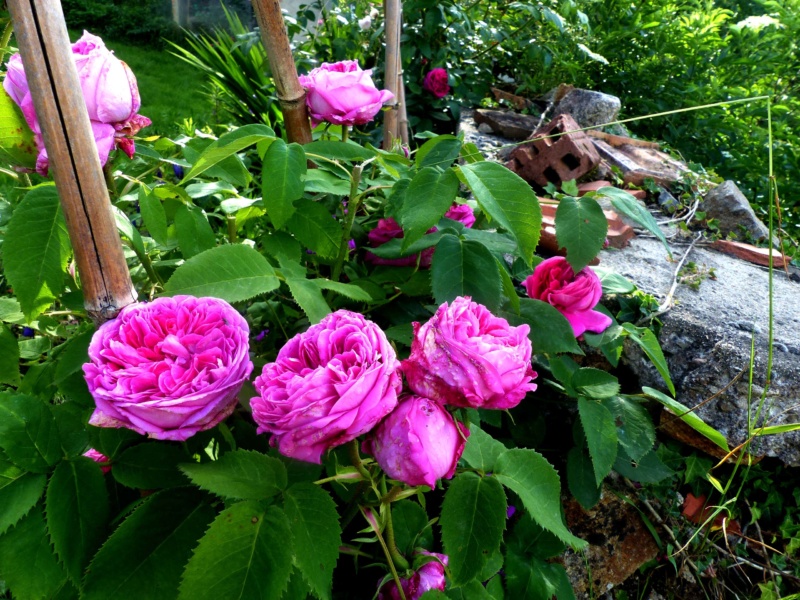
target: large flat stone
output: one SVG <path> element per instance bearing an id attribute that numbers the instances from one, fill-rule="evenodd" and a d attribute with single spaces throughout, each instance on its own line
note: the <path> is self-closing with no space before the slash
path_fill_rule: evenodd
<path id="1" fill-rule="evenodd" d="M 660 339 L 677 392 L 677 400 L 689 407 L 697 407 L 696 413 L 726 436 L 731 448 L 747 440 L 748 414 L 756 415 L 765 385 L 769 344 L 769 283 L 766 269 L 708 249 L 695 247 L 688 259 L 702 268 L 714 269 L 715 279 L 704 280 L 697 291 L 679 284 L 675 296 L 675 306 L 660 318 L 663 323 Z M 774 335 L 772 376 L 758 423 L 779 424 L 800 422 L 800 313 L 796 308 L 800 292 L 800 284 L 778 268 L 774 272 Z M 663 299 L 671 286 L 676 265 L 670 262 L 662 245 L 657 240 L 637 237 L 623 250 L 601 252 L 601 264 L 629 278 L 641 289 Z M 750 453 L 780 458 L 788 465 L 800 466 L 800 431 L 757 438 Z M 635 344 L 627 342 L 623 360 L 638 377 L 640 384 L 666 391 L 663 380 Z M 755 337 L 755 356 L 752 391 L 748 390 L 751 338 Z M 686 251 L 684 246 L 674 248 L 675 261 Z"/>

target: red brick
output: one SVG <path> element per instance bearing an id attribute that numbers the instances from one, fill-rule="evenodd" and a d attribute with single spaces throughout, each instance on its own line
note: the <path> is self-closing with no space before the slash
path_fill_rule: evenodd
<path id="1" fill-rule="evenodd" d="M 591 140 L 583 131 L 577 131 L 579 127 L 572 117 L 563 113 L 532 135 L 530 141 L 516 148 L 511 154 L 510 159 L 506 166 L 528 181 L 543 187 L 550 183 L 559 186 L 563 181 L 576 180 L 593 170 L 600 161 L 600 157 Z M 545 137 L 564 132 L 572 132 L 556 137 Z"/>
<path id="2" fill-rule="evenodd" d="M 769 266 L 769 249 L 756 247 L 749 244 L 728 240 L 716 240 L 711 246 L 711 248 L 720 252 L 731 255 L 751 263 L 763 266 Z M 773 250 L 773 266 L 783 268 L 789 264 L 790 259 L 786 257 L 776 250 Z"/>

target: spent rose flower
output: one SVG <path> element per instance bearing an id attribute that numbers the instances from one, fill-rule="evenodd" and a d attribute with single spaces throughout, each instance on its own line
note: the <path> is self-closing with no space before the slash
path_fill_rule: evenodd
<path id="1" fill-rule="evenodd" d="M 363 449 L 374 456 L 381 468 L 391 477 L 412 486 L 425 485 L 433 488 L 439 478 L 452 478 L 470 432 L 458 422 L 439 404 L 426 398 L 412 395 L 402 399 L 397 406 L 364 441 Z"/>
<path id="2" fill-rule="evenodd" d="M 137 303 L 126 306 L 115 319 L 105 323 L 95 332 L 89 347 L 89 362 L 83 365 L 84 376 L 97 406 L 88 423 L 100 427 L 124 427 L 156 439 L 184 441 L 196 433 L 214 427 L 233 411 L 237 403 L 237 394 L 254 367 L 248 356 L 248 325 L 242 316 L 225 301 L 219 299 L 177 296 L 159 298 L 149 303 Z"/>
<path id="3" fill-rule="evenodd" d="M 400 266 L 415 266 L 419 257 L 419 268 L 430 268 L 435 247 L 424 249 L 421 253 L 400 258 L 388 259 L 379 257 L 368 251 L 365 257 L 367 262 L 377 265 Z M 375 248 L 393 239 L 404 237 L 403 229 L 394 218 L 379 219 L 377 226 L 368 233 L 369 246 Z M 476 221 L 472 208 L 466 204 L 455 204 L 445 213 L 444 217 L 461 222 L 466 228 L 471 228 Z M 437 227 L 432 227 L 427 233 L 437 232 Z"/>
<path id="4" fill-rule="evenodd" d="M 315 125 L 323 121 L 345 126 L 362 125 L 372 120 L 381 109 L 383 104 L 393 99 L 394 95 L 388 90 L 378 90 L 371 77 L 372 70 L 362 70 L 356 60 L 324 63 L 307 74 L 299 77 L 300 84 L 307 90 L 306 101 L 312 121 Z"/>
<path id="5" fill-rule="evenodd" d="M 376 325 L 359 314 L 344 310 L 338 310 L 293 338 L 279 351 L 275 362 L 266 364 L 254 383 L 259 396 L 252 398 L 251 406 L 259 433 L 268 432 L 272 434 L 271 442 L 283 455 L 309 462 L 320 463 L 323 452 L 350 441 L 372 429 L 395 408 L 401 387 L 399 362 L 383 331 Z"/>
<path id="6" fill-rule="evenodd" d="M 401 364 L 409 386 L 416 394 L 453 406 L 504 410 L 516 406 L 529 391 L 534 391 L 537 386 L 531 381 L 537 376 L 531 366 L 532 347 L 528 335 L 529 325 L 510 326 L 506 320 L 495 316 L 484 306 L 474 302 L 468 297 L 457 297 L 451 304 L 443 303 L 432 318 L 424 324 L 414 323 L 414 337 L 409 358 Z"/>
<path id="7" fill-rule="evenodd" d="M 432 557 L 436 559 L 425 563 L 421 566 L 409 577 L 400 579 L 400 583 L 407 600 L 417 600 L 429 590 L 445 591 L 446 581 L 444 568 L 448 565 L 448 556 L 443 554 L 429 552 L 422 550 L 415 555 L 419 557 L 423 556 Z M 400 600 L 401 596 L 393 579 L 389 579 L 381 588 L 376 600 Z"/>
<path id="8" fill-rule="evenodd" d="M 102 473 L 106 474 L 111 471 L 110 459 L 105 455 L 98 451 L 93 448 L 91 448 L 82 455 L 89 458 L 100 465 Z"/>
<path id="9" fill-rule="evenodd" d="M 611 318 L 601 312 L 592 310 L 598 303 L 602 295 L 602 286 L 599 278 L 593 270 L 587 267 L 582 270 L 576 275 L 565 257 L 552 257 L 538 264 L 533 273 L 523 283 L 529 297 L 549 303 L 559 311 L 569 322 L 576 338 L 586 331 L 597 333 L 604 331 L 612 322 Z"/>
<path id="10" fill-rule="evenodd" d="M 438 98 L 442 98 L 448 95 L 450 91 L 450 87 L 448 83 L 448 72 L 443 68 L 434 68 L 426 74 L 423 83 L 423 88 Z"/>
<path id="11" fill-rule="evenodd" d="M 128 66 L 107 49 L 101 38 L 84 31 L 83 36 L 71 47 L 78 73 L 79 80 L 86 105 L 101 164 L 105 165 L 110 152 L 116 145 L 130 157 L 134 155 L 134 144 L 132 138 L 141 128 L 151 124 L 151 120 L 137 113 L 141 104 L 136 79 Z M 49 169 L 49 161 L 24 70 L 21 56 L 17 53 L 9 58 L 6 77 L 3 83 L 4 89 L 20 108 L 28 125 L 34 133 L 39 153 L 36 164 L 36 172 L 46 176 Z"/>

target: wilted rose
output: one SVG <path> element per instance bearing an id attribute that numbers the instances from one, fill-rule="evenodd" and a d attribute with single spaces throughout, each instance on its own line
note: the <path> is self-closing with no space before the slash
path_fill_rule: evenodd
<path id="1" fill-rule="evenodd" d="M 431 400 L 417 396 L 407 396 L 397 406 L 366 439 L 363 445 L 365 451 L 373 455 L 380 466 L 389 476 L 412 486 L 425 485 L 433 488 L 438 478 L 452 478 L 470 432 L 455 420 L 443 407 Z"/>
<path id="2" fill-rule="evenodd" d="M 136 79 L 126 64 L 118 59 L 106 47 L 101 38 L 84 31 L 83 36 L 71 47 L 101 164 L 105 164 L 112 149 L 116 146 L 122 149 L 130 158 L 134 155 L 134 144 L 131 136 L 152 122 L 146 117 L 137 114 L 141 104 Z M 41 133 L 41 129 L 35 110 L 20 55 L 15 53 L 8 61 L 6 77 L 3 82 L 4 88 L 20 108 L 28 125 L 34 133 L 39 153 L 36 165 L 37 172 L 46 176 L 49 169 L 49 162 Z"/>
<path id="3" fill-rule="evenodd" d="M 436 559 L 425 563 L 421 566 L 408 578 L 401 578 L 400 581 L 406 600 L 417 600 L 429 590 L 445 591 L 446 581 L 444 568 L 448 565 L 448 556 L 443 554 L 429 552 L 422 550 L 415 555 L 419 557 L 432 557 Z M 381 587 L 376 600 L 400 600 L 400 595 L 394 580 L 389 580 Z"/>
<path id="4" fill-rule="evenodd" d="M 372 80 L 370 70 L 362 70 L 355 60 L 333 63 L 324 63 L 319 67 L 314 69 L 307 75 L 300 76 L 299 81 L 307 92 L 306 101 L 312 121 L 316 124 L 323 121 L 345 126 L 362 125 L 372 120 L 381 109 L 382 105 L 395 97 L 389 90 L 378 90 Z"/>
<path id="5" fill-rule="evenodd" d="M 275 362 L 266 365 L 254 384 L 260 396 L 252 398 L 251 405 L 259 433 L 268 432 L 274 435 L 270 441 L 283 455 L 309 462 L 320 463 L 323 453 L 331 448 L 345 443 L 371 430 L 396 406 L 401 384 L 399 362 L 383 331 L 376 325 L 359 314 L 344 310 L 339 310 L 327 316 L 319 323 L 291 339 L 279 352 Z"/>
<path id="6" fill-rule="evenodd" d="M 602 295 L 602 284 L 594 271 L 587 266 L 576 275 L 567 260 L 562 257 L 552 257 L 538 264 L 533 273 L 523 282 L 529 297 L 549 303 L 565 316 L 572 327 L 576 337 L 587 331 L 599 333 L 605 330 L 612 322 L 611 318 L 601 312 L 592 310 L 598 303 Z"/>
<path id="7" fill-rule="evenodd" d="M 492 409 L 508 409 L 517 405 L 527 393 L 538 387 L 531 381 L 537 376 L 531 366 L 532 347 L 528 337 L 529 325 L 510 326 L 506 320 L 495 316 L 484 306 L 474 302 L 468 297 L 458 297 L 451 304 L 443 303 L 432 318 L 423 325 L 414 322 L 414 337 L 409 358 L 401 364 L 409 386 L 416 394 L 453 406 Z"/>
<path id="8" fill-rule="evenodd" d="M 448 83 L 448 72 L 443 68 L 434 68 L 426 74 L 423 83 L 423 88 L 438 98 L 442 98 L 449 94 L 450 90 L 450 87 Z"/>
<path id="9" fill-rule="evenodd" d="M 430 268 L 435 247 L 430 247 L 417 254 L 406 257 L 390 259 L 381 258 L 370 252 L 365 255 L 366 262 L 377 265 L 398 266 L 415 266 L 419 257 L 419 268 Z M 377 226 L 368 233 L 369 246 L 375 248 L 393 239 L 404 237 L 403 229 L 394 218 L 379 219 Z M 471 228 L 476 221 L 472 208 L 466 204 L 455 204 L 445 213 L 444 217 L 461 222 L 466 228 Z M 437 232 L 437 227 L 432 227 L 427 233 Z"/>
<path id="10" fill-rule="evenodd" d="M 234 410 L 239 390 L 254 368 L 248 354 L 248 325 L 242 316 L 222 299 L 187 296 L 161 297 L 150 303 L 137 303 L 126 306 L 115 319 L 105 323 L 95 332 L 89 347 L 90 362 L 83 365 L 84 376 L 97 406 L 88 423 L 100 427 L 125 427 L 155 439 L 184 441 L 196 433 L 216 426 Z"/>

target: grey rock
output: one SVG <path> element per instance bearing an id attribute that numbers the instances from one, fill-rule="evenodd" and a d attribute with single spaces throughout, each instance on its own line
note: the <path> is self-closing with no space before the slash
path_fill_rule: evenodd
<path id="1" fill-rule="evenodd" d="M 681 203 L 667 190 L 663 188 L 659 188 L 659 193 L 657 199 L 658 204 L 667 214 L 672 214 L 679 208 Z"/>
<path id="2" fill-rule="evenodd" d="M 589 127 L 606 124 L 617 120 L 621 105 L 620 99 L 611 95 L 594 91 L 579 89 L 574 89 L 564 96 L 553 109 L 553 117 L 562 114 L 570 114 L 578 123 L 582 127 Z"/>
<path id="3" fill-rule="evenodd" d="M 704 211 L 709 219 L 717 219 L 719 223 L 719 230 L 722 235 L 732 233 L 741 238 L 742 228 L 746 230 L 747 234 L 754 240 L 763 240 L 768 238 L 770 232 L 763 222 L 758 219 L 748 201 L 733 181 L 726 181 L 707 193 L 700 208 Z"/>
<path id="4" fill-rule="evenodd" d="M 716 279 L 703 281 L 698 292 L 680 284 L 676 290 L 674 307 L 660 318 L 663 324 L 660 339 L 680 403 L 695 408 L 699 416 L 726 436 L 731 448 L 745 441 L 748 429 L 748 396 L 752 415 L 756 414 L 765 384 L 769 343 L 768 270 L 723 254 L 695 246 L 688 260 L 715 269 Z M 800 361 L 796 355 L 800 344 L 800 314 L 796 311 L 797 285 L 777 269 L 774 273 L 774 337 L 781 341 L 773 355 L 772 376 L 759 421 L 771 425 L 800 422 Z M 626 275 L 641 289 L 662 299 L 671 287 L 676 265 L 668 261 L 664 248 L 658 241 L 640 236 L 632 240 L 630 246 L 619 251 L 601 253 L 601 265 Z M 756 438 L 750 450 L 755 454 L 777 457 L 790 466 L 800 466 L 800 431 Z M 663 380 L 638 347 L 628 339 L 623 360 L 639 379 L 639 384 L 657 388 L 667 393 Z M 751 340 L 755 337 L 754 388 L 748 391 Z M 685 247 L 672 249 L 677 261 Z"/>
<path id="5" fill-rule="evenodd" d="M 494 130 L 493 130 L 492 126 L 487 123 L 482 123 L 478 125 L 478 130 L 480 133 L 487 134 L 493 133 Z"/>

